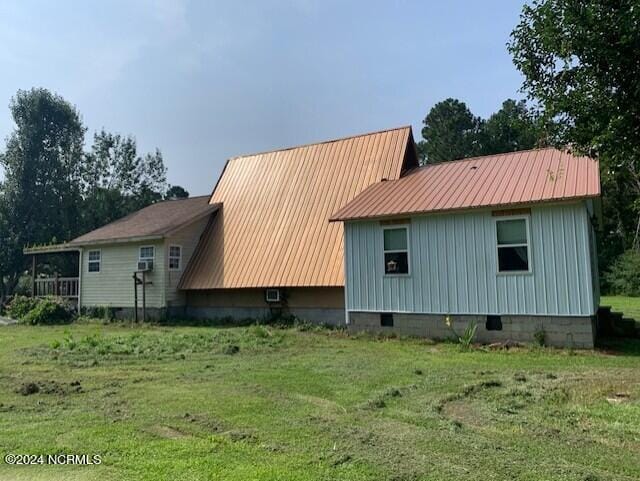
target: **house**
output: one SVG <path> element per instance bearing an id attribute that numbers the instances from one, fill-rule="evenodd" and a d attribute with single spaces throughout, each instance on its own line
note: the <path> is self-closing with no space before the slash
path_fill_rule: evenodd
<path id="1" fill-rule="evenodd" d="M 530 341 L 541 335 L 547 344 L 591 348 L 594 342 L 596 313 L 599 303 L 598 277 L 594 227 L 600 192 L 598 162 L 586 157 L 579 157 L 554 149 L 541 149 L 453 161 L 417 168 L 395 180 L 383 181 L 371 186 L 334 214 L 331 220 L 345 225 L 346 300 L 347 322 L 350 329 L 389 332 L 438 338 L 448 338 L 453 334 L 445 322 L 446 316 L 459 334 L 471 323 L 477 323 L 476 340 L 489 342 L 505 340 Z"/>
<path id="2" fill-rule="evenodd" d="M 212 214 L 218 209 L 218 205 L 209 203 L 209 196 L 178 200 L 172 200 L 156 203 L 61 245 L 26 248 L 25 253 L 33 256 L 33 294 L 38 295 L 60 295 L 71 299 L 83 308 L 108 307 L 114 310 L 117 316 L 133 318 L 135 302 L 138 296 L 138 309 L 141 310 L 144 302 L 146 318 L 153 319 L 164 317 L 168 309 L 184 306 L 186 299 L 184 293 L 177 288 L 179 281 Z M 77 253 L 80 267 L 78 278 L 38 278 L 36 270 L 36 256 L 62 252 Z M 137 285 L 133 282 L 135 273 Z"/>
<path id="3" fill-rule="evenodd" d="M 226 164 L 211 196 L 179 201 L 160 202 L 65 244 L 25 249 L 25 253 L 34 255 L 34 295 L 56 293 L 77 301 L 80 307 L 109 306 L 132 318 L 136 292 L 140 299 L 144 291 L 147 310 L 152 317 L 167 315 L 209 318 L 259 318 L 275 314 L 291 314 L 310 321 L 338 324 L 344 324 L 343 226 L 339 223 L 329 223 L 329 217 L 367 187 L 384 179 L 395 180 L 419 164 L 410 126 L 230 159 Z M 81 269 L 79 279 L 38 279 L 35 256 L 66 251 L 79 252 Z M 145 289 L 134 289 L 134 272 L 140 277 L 138 262 L 153 261 L 153 269 L 145 272 Z M 180 253 L 179 268 L 171 267 Z"/>
<path id="4" fill-rule="evenodd" d="M 53 293 L 76 299 L 79 307 L 109 306 L 132 318 L 134 306 L 144 305 L 149 317 L 180 316 L 207 318 L 259 318 L 275 314 L 291 314 L 310 321 L 347 326 L 351 328 L 442 338 L 452 336 L 444 320 L 448 316 L 458 333 L 475 321 L 478 341 L 513 339 L 527 342 L 544 334 L 547 344 L 592 347 L 599 298 L 594 229 L 600 193 L 598 163 L 551 148 L 480 157 L 420 167 L 410 126 L 230 159 L 226 164 L 211 196 L 157 203 L 63 245 L 24 249 L 26 254 L 77 251 L 81 268 L 77 279 L 39 279 L 33 261 L 34 295 Z"/>
<path id="5" fill-rule="evenodd" d="M 335 324 L 344 324 L 343 226 L 339 223 L 329 223 L 330 216 L 369 186 L 385 179 L 393 180 L 419 165 L 410 126 L 394 129 L 276 151 L 235 158 L 228 161 L 212 194 L 211 202 L 220 204 L 179 284 L 187 299 L 185 314 L 190 317 L 263 317 L 275 313 L 285 312 L 311 321 Z"/>

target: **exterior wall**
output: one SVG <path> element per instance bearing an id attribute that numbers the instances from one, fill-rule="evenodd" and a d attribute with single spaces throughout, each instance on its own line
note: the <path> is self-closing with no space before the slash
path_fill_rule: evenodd
<path id="1" fill-rule="evenodd" d="M 532 207 L 529 225 L 531 273 L 497 274 L 495 218 L 489 210 L 450 214 L 418 216 L 412 218 L 409 235 L 410 276 L 384 276 L 382 227 L 378 221 L 348 222 L 345 229 L 347 306 L 348 311 L 399 312 L 438 314 L 486 314 L 538 316 L 591 316 L 595 314 L 595 304 L 591 262 L 590 220 L 586 206 L 582 203 Z"/>
<path id="2" fill-rule="evenodd" d="M 82 263 L 81 300 L 82 307 L 103 306 L 122 308 L 130 308 L 134 306 L 134 291 L 133 274 L 137 267 L 140 247 L 154 245 L 155 251 L 154 270 L 147 274 L 147 280 L 154 283 L 146 286 L 146 305 L 151 308 L 165 308 L 165 253 L 162 241 L 146 241 L 148 242 L 114 244 L 83 248 Z M 88 272 L 88 254 L 89 250 L 101 250 L 101 266 L 99 273 Z M 142 289 L 138 288 L 139 306 L 141 306 Z"/>
<path id="3" fill-rule="evenodd" d="M 195 250 L 199 240 L 211 216 L 207 216 L 182 229 L 178 232 L 170 236 L 165 239 L 165 250 L 166 254 L 164 258 L 166 277 L 165 283 L 166 287 L 166 297 L 167 307 L 180 306 L 184 306 L 186 302 L 186 293 L 177 289 L 178 284 Z M 169 270 L 168 261 L 168 253 L 170 245 L 178 245 L 182 247 L 182 261 L 180 270 Z"/>
<path id="4" fill-rule="evenodd" d="M 595 331 L 593 317 L 541 316 L 501 316 L 502 330 L 486 330 L 486 316 L 468 315 L 451 316 L 452 326 L 456 333 L 462 333 L 471 321 L 475 321 L 478 325 L 474 340 L 478 342 L 493 342 L 511 340 L 522 342 L 533 342 L 535 333 L 542 330 L 545 335 L 545 343 L 550 346 L 584 348 L 590 349 L 594 347 Z M 394 327 L 380 326 L 380 314 L 368 312 L 349 312 L 349 329 L 355 331 L 365 331 L 381 333 L 393 333 L 410 336 L 423 337 L 434 339 L 447 339 L 453 336 L 451 329 L 444 323 L 444 316 L 431 314 L 410 314 L 404 313 L 394 314 Z"/>
<path id="5" fill-rule="evenodd" d="M 286 305 L 281 307 L 267 304 L 265 300 L 265 289 L 237 289 L 197 290 L 187 291 L 187 306 L 183 313 L 189 317 L 210 318 L 232 317 L 240 320 L 248 317 L 259 318 L 271 315 L 273 311 L 281 308 L 283 313 L 291 314 L 307 321 L 335 325 L 344 325 L 345 320 L 344 299 L 344 291 L 342 287 L 311 287 L 307 288 L 282 288 L 287 300 Z M 173 315 L 181 315 L 180 311 L 172 310 Z"/>

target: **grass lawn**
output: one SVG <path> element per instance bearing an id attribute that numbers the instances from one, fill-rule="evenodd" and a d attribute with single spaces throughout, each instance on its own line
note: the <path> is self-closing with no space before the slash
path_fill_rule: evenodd
<path id="1" fill-rule="evenodd" d="M 611 306 L 613 311 L 623 312 L 626 317 L 635 319 L 637 323 L 640 323 L 640 297 L 612 296 L 602 296 L 601 299 L 600 304 L 606 306 Z"/>
<path id="2" fill-rule="evenodd" d="M 258 327 L 238 328 L 144 327 L 81 324 L 68 327 L 0 326 L 0 453 L 46 453 L 101 454 L 103 463 L 91 466 L 11 466 L 0 461 L 0 480 L 401 480 L 640 480 L 640 345 L 627 342 L 625 351 L 585 352 L 527 348 L 504 351 L 460 352 L 456 345 L 413 340 L 382 340 L 366 337 L 350 337 L 339 331 L 300 331 Z"/>

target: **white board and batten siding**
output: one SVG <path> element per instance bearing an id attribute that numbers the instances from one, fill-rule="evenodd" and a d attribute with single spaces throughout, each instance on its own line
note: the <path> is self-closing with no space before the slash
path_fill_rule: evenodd
<path id="1" fill-rule="evenodd" d="M 345 226 L 346 300 L 348 311 L 429 313 L 438 314 L 466 314 L 591 316 L 595 314 L 597 291 L 594 287 L 593 242 L 591 221 L 586 202 L 532 207 L 529 220 L 530 273 L 497 273 L 496 218 L 490 210 L 458 213 L 411 216 L 409 231 L 409 276 L 384 276 L 383 227 L 379 221 L 348 221 Z"/>

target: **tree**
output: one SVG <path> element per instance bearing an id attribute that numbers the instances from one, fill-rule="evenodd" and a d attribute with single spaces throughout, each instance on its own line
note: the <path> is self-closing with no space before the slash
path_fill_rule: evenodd
<path id="1" fill-rule="evenodd" d="M 572 0 L 534 0 L 531 4 L 524 6 L 519 23 L 512 33 L 509 48 L 516 66 L 524 75 L 524 90 L 541 105 L 545 122 L 552 121 L 551 140 L 559 146 L 569 146 L 577 152 L 594 156 L 600 159 L 604 187 L 605 207 L 620 209 L 616 215 L 606 214 L 607 220 L 618 219 L 616 226 L 610 226 L 605 235 L 616 232 L 629 239 L 634 249 L 640 249 L 640 90 L 638 80 L 640 76 L 640 7 L 639 1 L 586 0 L 579 2 Z M 633 198 L 621 205 L 617 201 L 607 202 L 607 196 L 617 196 L 625 188 L 633 192 Z M 634 220 L 632 230 L 621 220 L 632 215 Z"/>
<path id="2" fill-rule="evenodd" d="M 68 239 L 78 233 L 80 216 L 82 151 L 85 129 L 76 108 L 61 97 L 43 89 L 38 88 L 27 91 L 19 90 L 10 103 L 10 110 L 16 127 L 8 138 L 5 152 L 0 155 L 0 164 L 4 167 L 5 180 L 2 186 L 2 224 L 0 250 L 0 268 L 3 294 L 12 292 L 24 267 L 23 247 L 28 244 L 49 242 L 54 239 Z"/>
<path id="3" fill-rule="evenodd" d="M 531 149 L 536 147 L 543 143 L 542 132 L 537 114 L 529 108 L 524 100 L 518 101 L 508 99 L 502 103 L 501 109 L 489 117 L 482 125 L 479 142 L 481 146 L 481 151 L 483 155 L 517 151 Z"/>
<path id="4" fill-rule="evenodd" d="M 424 126 L 422 130 L 423 141 L 419 142 L 418 149 L 421 159 L 421 163 L 433 163 L 464 158 L 476 155 L 480 152 L 479 134 L 482 124 L 481 119 L 474 116 L 464 102 L 451 98 L 449 98 L 434 105 L 423 121 Z"/>
<path id="5" fill-rule="evenodd" d="M 83 231 L 89 231 L 101 226 L 157 201 L 161 200 L 166 189 L 166 170 L 161 152 L 157 150 L 142 156 L 138 156 L 136 140 L 131 136 L 123 136 L 102 130 L 95 134 L 91 151 L 84 155 L 82 174 L 82 183 L 84 200 L 83 217 Z"/>
<path id="6" fill-rule="evenodd" d="M 189 192 L 182 187 L 178 185 L 173 185 L 168 188 L 164 198 L 167 200 L 181 199 L 185 199 L 189 197 Z"/>

